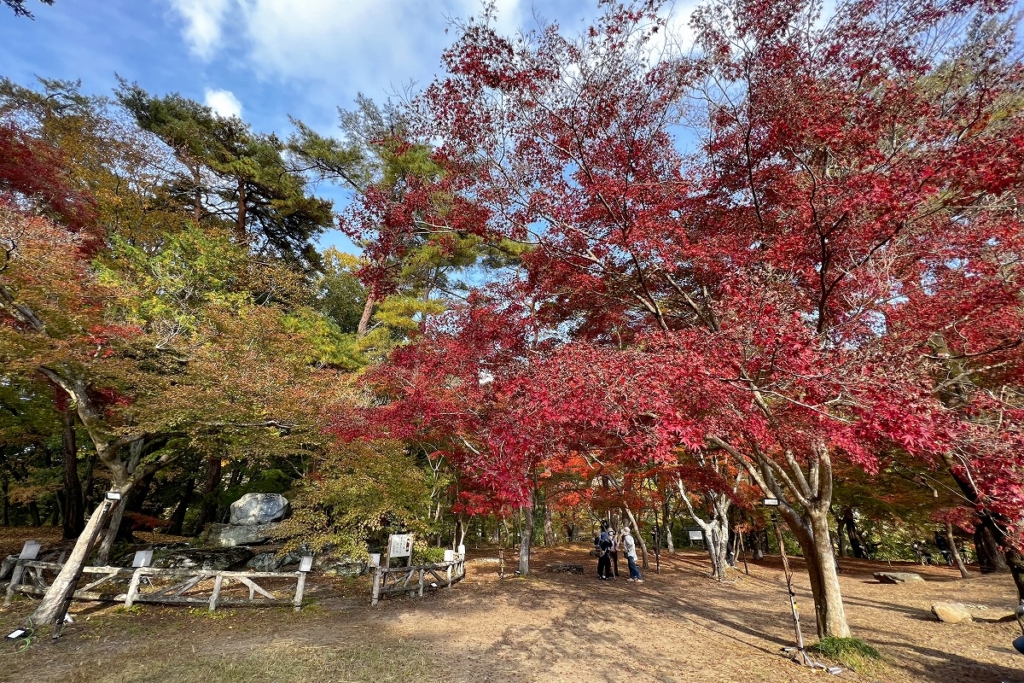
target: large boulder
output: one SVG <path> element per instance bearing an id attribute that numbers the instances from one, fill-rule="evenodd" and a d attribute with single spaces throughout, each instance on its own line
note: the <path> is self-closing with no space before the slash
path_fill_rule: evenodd
<path id="1" fill-rule="evenodd" d="M 263 525 L 279 521 L 285 518 L 290 510 L 289 502 L 284 496 L 274 493 L 248 493 L 230 505 L 230 525 L 251 526 Z"/>
<path id="2" fill-rule="evenodd" d="M 198 549 L 178 550 L 154 558 L 153 566 L 160 568 L 227 570 L 238 568 L 244 568 L 245 563 L 253 557 L 253 552 L 246 547 L 232 547 L 216 550 L 202 550 Z"/>
<path id="3" fill-rule="evenodd" d="M 211 524 L 205 535 L 205 540 L 207 544 L 218 547 L 230 547 L 263 544 L 271 538 L 273 529 L 277 527 L 277 523 L 259 524 L 261 525 L 244 526 L 229 524 Z"/>
<path id="4" fill-rule="evenodd" d="M 290 553 L 279 557 L 275 552 L 265 552 L 256 555 L 249 561 L 246 566 L 254 571 L 261 572 L 278 572 L 288 565 L 297 564 L 301 559 L 301 557 Z"/>
<path id="5" fill-rule="evenodd" d="M 918 574 L 910 572 L 876 572 L 873 577 L 881 583 L 894 584 L 898 584 L 920 582 L 925 580 Z"/>
<path id="6" fill-rule="evenodd" d="M 940 622 L 953 624 L 964 623 L 973 621 L 973 617 L 964 604 L 960 603 L 943 603 L 934 603 L 931 608 L 932 613 Z"/>
<path id="7" fill-rule="evenodd" d="M 314 562 L 314 567 L 318 570 L 329 575 L 351 578 L 356 578 L 360 576 L 368 570 L 368 564 L 362 561 L 354 560 L 347 558 L 337 558 L 322 556 L 318 556 Z"/>

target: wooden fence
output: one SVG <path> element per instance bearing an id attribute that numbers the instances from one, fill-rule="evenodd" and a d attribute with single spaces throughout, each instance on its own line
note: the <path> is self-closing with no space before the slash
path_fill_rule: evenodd
<path id="1" fill-rule="evenodd" d="M 83 574 L 100 575 L 98 579 L 75 591 L 74 599 L 84 600 L 123 602 L 127 608 L 137 603 L 180 604 L 207 605 L 210 611 L 215 611 L 218 605 L 293 605 L 296 611 L 301 609 L 307 572 L 241 572 L 204 569 L 167 569 L 144 567 L 136 569 L 113 567 L 83 567 Z M 55 574 L 60 571 L 62 564 L 23 560 L 16 565 L 8 587 L 4 605 L 10 605 L 15 592 L 41 596 L 49 586 L 43 572 L 51 571 Z M 294 592 L 288 590 L 288 598 L 255 583 L 257 579 L 265 583 L 269 580 L 286 580 L 295 582 Z M 127 591 L 101 592 L 100 587 L 111 588 L 116 580 L 128 580 Z"/>
<path id="2" fill-rule="evenodd" d="M 457 556 L 454 560 L 430 565 L 399 567 L 373 567 L 372 605 L 376 606 L 383 595 L 405 593 L 422 596 L 425 590 L 430 590 L 453 586 L 465 576 L 465 556 Z"/>

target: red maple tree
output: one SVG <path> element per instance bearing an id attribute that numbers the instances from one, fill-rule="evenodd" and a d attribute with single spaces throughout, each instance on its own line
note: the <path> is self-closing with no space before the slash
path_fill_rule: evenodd
<path id="1" fill-rule="evenodd" d="M 568 451 L 618 463 L 675 466 L 680 450 L 728 453 L 765 494 L 781 500 L 780 512 L 805 553 L 821 636 L 849 636 L 828 529 L 834 461 L 873 471 L 881 454 L 896 451 L 953 469 L 1013 554 L 1024 506 L 1019 468 L 1022 309 L 1019 292 L 1021 164 L 1024 154 L 1020 65 L 1011 57 L 1015 24 L 1003 15 L 1007 3 L 931 0 L 911 6 L 879 0 L 844 2 L 827 20 L 816 1 L 722 0 L 694 13 L 695 50 L 674 53 L 659 2 L 605 3 L 602 21 L 574 40 L 551 27 L 512 40 L 496 34 L 487 17 L 466 24 L 444 61 L 450 74 L 431 85 L 417 104 L 433 135 L 444 141 L 435 158 L 450 170 L 446 191 L 462 195 L 481 233 L 534 244 L 516 273 L 488 295 L 507 304 L 531 301 L 530 316 L 509 316 L 486 330 L 456 322 L 395 355 L 396 366 L 437 353 L 430 380 L 458 374 L 465 383 L 414 404 L 422 394 L 403 388 L 385 410 L 419 425 L 434 424 L 489 445 L 461 453 L 463 467 L 494 473 L 491 483 L 503 490 L 523 490 L 536 463 Z M 529 328 L 538 342 L 490 361 L 495 340 Z M 474 412 L 477 374 L 484 361 L 494 378 L 488 412 Z M 442 228 L 467 216 L 455 211 L 435 217 Z M 453 397 L 468 397 L 464 407 L 448 410 Z M 384 225 L 378 244 L 395 241 Z"/>

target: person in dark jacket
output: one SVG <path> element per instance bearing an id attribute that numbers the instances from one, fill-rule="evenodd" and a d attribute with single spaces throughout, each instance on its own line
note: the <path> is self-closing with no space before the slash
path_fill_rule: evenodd
<path id="1" fill-rule="evenodd" d="M 613 544 L 608 531 L 602 531 L 599 540 L 599 549 L 600 555 L 598 559 L 598 578 L 602 580 L 608 580 L 612 578 L 611 571 L 611 562 L 610 555 Z"/>

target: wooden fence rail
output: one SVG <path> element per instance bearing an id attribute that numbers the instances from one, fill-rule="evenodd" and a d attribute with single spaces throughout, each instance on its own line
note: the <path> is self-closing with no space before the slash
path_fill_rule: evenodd
<path id="1" fill-rule="evenodd" d="M 137 603 L 182 604 L 207 605 L 210 611 L 215 611 L 218 605 L 293 605 L 296 611 L 301 609 L 307 572 L 242 572 L 205 569 L 168 569 L 145 567 L 136 569 L 113 567 L 83 567 L 83 573 L 101 577 L 75 591 L 73 598 L 81 600 L 123 602 L 127 608 Z M 4 606 L 10 605 L 15 592 L 41 596 L 49 586 L 43 571 L 59 572 L 61 565 L 56 563 L 22 560 L 16 566 L 7 590 Z M 257 580 L 287 579 L 296 581 L 294 593 L 289 589 L 290 597 L 282 596 L 257 584 Z M 112 587 L 115 581 L 128 581 L 127 591 L 101 592 L 95 589 L 102 587 Z M 249 596 L 231 594 L 228 585 L 233 582 L 246 589 Z M 169 585 L 156 586 L 155 582 L 170 581 Z M 204 585 L 211 580 L 213 585 Z"/>
<path id="2" fill-rule="evenodd" d="M 386 594 L 405 593 L 422 596 L 427 589 L 438 589 L 452 586 L 465 577 L 465 557 L 458 557 L 452 561 L 428 565 L 400 567 L 373 567 L 372 605 L 377 605 L 381 597 Z M 428 576 L 434 580 L 428 582 Z"/>

